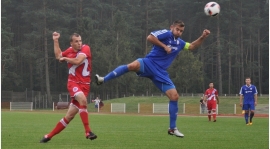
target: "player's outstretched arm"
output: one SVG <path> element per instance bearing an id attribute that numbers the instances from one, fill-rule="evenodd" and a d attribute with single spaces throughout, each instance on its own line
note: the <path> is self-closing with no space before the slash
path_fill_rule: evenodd
<path id="1" fill-rule="evenodd" d="M 208 37 L 208 36 L 210 33 L 210 31 L 206 29 L 205 29 L 200 37 L 196 40 L 191 43 L 189 47 L 189 50 L 193 50 L 197 48 L 202 44 L 206 37 Z"/>
<path id="2" fill-rule="evenodd" d="M 78 65 L 82 63 L 86 58 L 87 57 L 83 54 L 77 54 L 79 55 L 75 58 L 71 58 L 63 57 L 59 58 L 60 63 L 61 62 L 64 61 L 68 61 L 67 62 L 72 64 L 73 65 Z"/>
<path id="3" fill-rule="evenodd" d="M 54 47 L 54 51 L 56 59 L 58 59 L 58 61 L 61 57 L 61 52 L 62 52 L 60 48 L 58 40 L 60 37 L 60 33 L 54 32 L 53 32 L 52 36 L 53 34 Z"/>
<path id="4" fill-rule="evenodd" d="M 148 34 L 147 41 L 148 41 L 155 45 L 159 46 L 163 48 L 164 48 L 165 51 L 169 54 L 171 52 L 171 48 L 167 46 L 160 41 L 159 40 L 159 39 L 151 34 L 149 36 Z"/>

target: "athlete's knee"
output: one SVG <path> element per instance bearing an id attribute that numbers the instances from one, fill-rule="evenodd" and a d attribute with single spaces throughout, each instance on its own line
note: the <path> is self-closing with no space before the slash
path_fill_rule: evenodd
<path id="1" fill-rule="evenodd" d="M 127 65 L 128 66 L 128 70 L 131 71 L 139 71 L 140 67 L 140 64 L 138 60 L 135 61 Z"/>
<path id="2" fill-rule="evenodd" d="M 253 114 L 255 113 L 254 110 L 251 110 L 250 113 Z"/>
<path id="3" fill-rule="evenodd" d="M 78 93 L 75 97 L 75 98 L 79 103 L 81 106 L 87 106 L 87 100 L 84 94 L 82 93 Z"/>
<path id="4" fill-rule="evenodd" d="M 212 110 L 213 113 L 217 111 L 216 110 Z"/>
<path id="5" fill-rule="evenodd" d="M 173 93 L 171 99 L 174 100 L 176 100 L 176 102 L 179 98 L 179 94 L 178 93 L 174 93 L 174 95 Z"/>

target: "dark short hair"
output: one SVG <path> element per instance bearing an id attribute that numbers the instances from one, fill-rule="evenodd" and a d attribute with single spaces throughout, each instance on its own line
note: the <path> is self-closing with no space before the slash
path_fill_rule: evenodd
<path id="1" fill-rule="evenodd" d="M 181 27 L 185 27 L 185 26 L 184 22 L 180 20 L 175 20 L 177 21 L 174 21 L 172 25 L 179 25 Z"/>
<path id="2" fill-rule="evenodd" d="M 73 36 L 77 37 L 81 36 L 77 33 L 72 33 L 74 34 L 70 35 L 70 42 L 74 41 L 73 40 Z"/>
<path id="3" fill-rule="evenodd" d="M 251 79 L 250 77 L 246 77 L 245 80 L 248 79 L 252 80 Z"/>

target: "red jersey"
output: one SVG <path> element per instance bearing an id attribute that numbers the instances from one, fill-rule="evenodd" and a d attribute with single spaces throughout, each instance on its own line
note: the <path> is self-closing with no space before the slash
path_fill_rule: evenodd
<path id="1" fill-rule="evenodd" d="M 205 96 L 207 96 L 207 100 L 209 101 L 210 100 L 216 101 L 216 96 L 218 96 L 218 91 L 214 88 L 211 89 L 211 88 L 207 89 L 205 92 Z"/>
<path id="2" fill-rule="evenodd" d="M 77 56 L 77 55 L 81 54 L 85 55 L 86 59 L 80 64 L 79 65 L 75 65 L 68 63 L 69 72 L 68 81 L 73 81 L 71 82 L 86 84 L 90 84 L 91 78 L 92 63 L 92 59 L 90 47 L 87 45 L 82 45 L 82 49 L 77 52 L 74 51 L 72 47 L 70 47 L 61 53 L 62 56 L 65 57 L 72 58 L 76 58 Z"/>

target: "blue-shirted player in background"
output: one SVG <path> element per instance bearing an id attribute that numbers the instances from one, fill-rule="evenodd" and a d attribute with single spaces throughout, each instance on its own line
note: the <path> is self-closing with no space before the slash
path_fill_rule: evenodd
<path id="1" fill-rule="evenodd" d="M 105 77 L 101 77 L 98 75 L 95 76 L 97 85 L 99 85 L 124 74 L 130 71 L 136 72 L 138 76 L 142 77 L 146 77 L 152 80 L 156 87 L 158 87 L 162 92 L 166 94 L 170 101 L 169 102 L 170 128 L 169 126 L 168 134 L 177 136 L 178 137 L 184 137 L 184 135 L 178 130 L 176 126 L 176 122 L 178 111 L 178 100 L 179 96 L 175 87 L 168 74 L 167 69 L 171 64 L 181 50 L 192 50 L 200 46 L 205 39 L 211 32 L 208 30 L 204 30 L 201 36 L 196 40 L 190 43 L 183 41 L 180 37 L 184 31 L 185 25 L 181 20 L 177 20 L 170 26 L 170 30 L 165 29 L 151 32 L 151 34 L 146 39 L 153 44 L 151 52 L 144 58 L 140 58 L 127 65 L 122 65 L 118 67 L 114 70 L 106 75 Z M 182 79 L 188 79 L 187 77 Z"/>
<path id="2" fill-rule="evenodd" d="M 251 80 L 248 76 L 245 80 L 246 85 L 243 85 L 240 90 L 240 106 L 242 106 L 242 110 L 245 110 L 245 114 L 244 115 L 246 123 L 246 125 L 252 125 L 252 119 L 254 116 L 255 107 L 257 104 L 257 91 L 256 86 L 255 86 L 251 84 Z M 249 111 L 250 113 L 250 120 L 248 123 Z M 242 100 L 243 96 L 244 98 L 242 102 Z"/>

